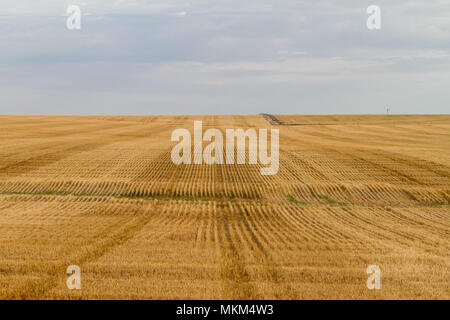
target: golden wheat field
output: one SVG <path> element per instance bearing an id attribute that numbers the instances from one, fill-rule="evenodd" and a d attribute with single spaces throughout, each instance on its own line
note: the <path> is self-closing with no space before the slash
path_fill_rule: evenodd
<path id="1" fill-rule="evenodd" d="M 261 115 L 248 116 L 0 116 L 0 299 L 417 299 L 450 299 L 450 115 L 328 116 L 275 115 L 282 125 L 274 126 Z M 204 128 L 275 128 L 280 130 L 280 162 L 278 175 L 261 176 L 258 165 L 174 165 L 171 160 L 171 132 L 177 128 L 193 129 L 193 120 L 202 120 Z M 70 265 L 81 266 L 82 290 L 68 290 L 66 268 Z M 366 286 L 368 265 L 378 265 L 381 270 L 381 290 L 369 290 Z"/>

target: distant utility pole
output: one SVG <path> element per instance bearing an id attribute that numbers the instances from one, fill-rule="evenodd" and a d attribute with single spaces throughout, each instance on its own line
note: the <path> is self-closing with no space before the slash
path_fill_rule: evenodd
<path id="1" fill-rule="evenodd" d="M 388 106 L 387 105 L 386 110 L 386 111 L 389 116 L 390 112 L 390 107 Z"/>

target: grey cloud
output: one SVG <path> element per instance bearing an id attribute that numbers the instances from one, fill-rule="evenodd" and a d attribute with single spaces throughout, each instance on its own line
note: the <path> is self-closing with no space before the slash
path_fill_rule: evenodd
<path id="1" fill-rule="evenodd" d="M 110 114 L 183 113 L 256 113 L 260 111 L 290 113 L 383 113 L 385 104 L 390 103 L 394 112 L 447 112 L 449 99 L 446 86 L 450 81 L 450 1 L 376 1 L 382 10 L 382 30 L 374 32 L 367 30 L 365 8 L 374 2 L 365 0 L 327 1 L 267 0 L 259 1 L 153 1 L 138 0 L 81 2 L 77 1 L 6 1 L 4 15 L 0 17 L 0 113 L 106 113 Z M 81 31 L 68 31 L 65 27 L 65 6 L 69 3 L 81 3 L 84 14 Z"/>

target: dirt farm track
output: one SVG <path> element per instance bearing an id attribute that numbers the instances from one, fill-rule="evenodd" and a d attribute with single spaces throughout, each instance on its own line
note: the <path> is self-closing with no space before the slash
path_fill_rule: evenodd
<path id="1" fill-rule="evenodd" d="M 450 299 L 450 115 L 323 116 L 273 115 L 275 123 L 267 116 L 3 116 L 0 121 L 0 299 L 317 299 Z M 279 129 L 279 172 L 272 176 L 260 175 L 259 165 L 175 165 L 171 160 L 171 132 L 178 128 L 193 129 L 193 120 L 202 120 L 204 129 L 263 128 Z M 81 267 L 81 290 L 68 290 L 66 269 L 70 264 Z M 369 290 L 366 285 L 368 265 L 378 265 L 381 271 L 381 290 Z"/>

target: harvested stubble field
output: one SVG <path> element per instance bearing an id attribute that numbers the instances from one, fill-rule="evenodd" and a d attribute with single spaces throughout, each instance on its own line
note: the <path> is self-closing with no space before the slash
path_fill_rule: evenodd
<path id="1" fill-rule="evenodd" d="M 0 298 L 5 299 L 303 299 L 357 299 L 416 298 L 449 299 L 450 176 L 450 116 L 276 116 L 283 125 L 273 126 L 261 115 L 249 116 L 0 116 Z M 276 128 L 280 130 L 280 169 L 276 176 L 261 176 L 256 165 L 174 165 L 169 154 L 176 143 L 169 140 L 175 128 L 192 129 L 194 120 L 202 120 L 204 128 Z M 66 267 L 77 264 L 82 270 L 82 290 L 68 290 L 66 286 Z M 381 290 L 368 290 L 366 268 L 373 264 L 381 266 Z"/>

